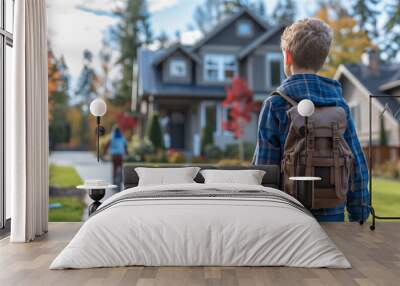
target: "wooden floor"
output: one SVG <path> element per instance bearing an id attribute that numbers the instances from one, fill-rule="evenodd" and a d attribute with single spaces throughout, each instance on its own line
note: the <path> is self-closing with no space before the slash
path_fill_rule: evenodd
<path id="1" fill-rule="evenodd" d="M 357 224 L 323 224 L 324 228 L 344 253 L 353 265 L 353 269 L 346 270 L 330 269 L 308 269 L 277 267 L 138 267 L 110 268 L 79 270 L 48 270 L 49 265 L 54 258 L 58 254 L 80 227 L 81 223 L 50 223 L 49 233 L 36 241 L 28 244 L 10 244 L 7 237 L 0 241 L 0 286 L 35 285 L 66 285 L 70 286 L 91 285 L 132 285 L 143 286 L 164 285 L 168 286 L 191 285 L 224 285 L 228 286 L 241 285 L 251 286 L 272 285 L 381 285 L 385 286 L 400 285 L 400 223 L 378 223 L 376 232 L 371 232 L 367 225 L 361 226 Z"/>

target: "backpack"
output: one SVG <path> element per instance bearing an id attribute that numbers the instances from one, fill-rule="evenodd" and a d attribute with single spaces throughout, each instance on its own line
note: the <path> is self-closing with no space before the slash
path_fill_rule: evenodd
<path id="1" fill-rule="evenodd" d="M 297 102 L 282 92 L 277 91 L 273 93 L 280 96 L 288 102 L 291 106 L 287 113 L 289 124 L 288 134 L 284 146 L 284 151 L 281 166 L 281 170 L 283 174 L 283 190 L 298 199 L 297 188 L 297 184 L 288 178 L 296 176 L 314 176 L 321 177 L 321 181 L 315 181 L 312 203 L 311 209 L 329 208 L 333 208 L 346 201 L 349 184 L 349 180 L 353 173 L 353 155 L 350 148 L 345 140 L 343 136 L 346 130 L 347 124 L 347 119 L 345 110 L 339 106 L 315 106 L 315 112 L 308 118 L 307 151 L 306 153 L 305 124 L 305 118 L 300 115 L 297 110 Z"/>

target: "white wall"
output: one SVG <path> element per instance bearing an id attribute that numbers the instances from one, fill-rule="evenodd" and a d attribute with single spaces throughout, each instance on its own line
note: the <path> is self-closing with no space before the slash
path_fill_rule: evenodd
<path id="1" fill-rule="evenodd" d="M 348 80 L 344 80 L 342 83 L 343 87 L 343 95 L 349 106 L 358 105 L 360 106 L 360 114 L 361 122 L 359 123 L 360 127 L 357 131 L 357 134 L 362 145 L 367 145 L 369 138 L 369 98 L 358 89 Z M 400 127 L 398 122 L 386 111 L 384 117 L 384 122 L 386 133 L 387 131 L 388 143 L 390 145 L 397 145 L 400 143 L 399 132 Z M 381 106 L 375 98 L 372 105 L 372 138 L 373 142 L 379 142 L 380 134 L 380 114 L 383 109 L 382 104 Z"/>

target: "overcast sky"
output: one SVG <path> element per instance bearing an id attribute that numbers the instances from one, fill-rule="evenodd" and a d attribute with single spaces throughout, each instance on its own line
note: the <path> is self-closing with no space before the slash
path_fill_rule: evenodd
<path id="1" fill-rule="evenodd" d="M 51 46 L 57 56 L 64 55 L 72 78 L 72 85 L 74 85 L 76 79 L 82 67 L 82 53 L 84 49 L 88 49 L 92 51 L 95 57 L 94 62 L 95 67 L 99 68 L 98 54 L 102 46 L 105 31 L 111 26 L 116 24 L 118 19 L 112 16 L 110 12 L 112 9 L 121 4 L 121 0 L 47 0 L 49 36 Z M 192 18 L 195 7 L 205 0 L 148 0 L 148 8 L 151 15 L 151 24 L 152 30 L 155 36 L 159 35 L 161 31 L 165 31 L 173 39 L 177 30 L 181 31 L 182 39 L 187 42 L 199 36 L 199 31 L 189 31 L 189 25 L 194 23 Z M 298 5 L 299 11 L 299 17 L 303 17 L 312 13 L 315 8 L 316 0 L 301 0 Z M 270 12 L 276 4 L 277 0 L 265 0 L 267 9 Z"/>

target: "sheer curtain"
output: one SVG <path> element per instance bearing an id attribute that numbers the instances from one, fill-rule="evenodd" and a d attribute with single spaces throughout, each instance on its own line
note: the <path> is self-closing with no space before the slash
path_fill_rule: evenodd
<path id="1" fill-rule="evenodd" d="M 14 64 L 12 88 L 13 92 L 9 102 L 9 109 L 7 121 L 7 135 L 9 139 L 6 148 L 8 155 L 8 162 L 10 169 L 9 184 L 7 184 L 11 189 L 11 233 L 10 242 L 27 242 L 32 240 L 46 232 L 48 227 L 48 141 L 47 80 L 47 26 L 45 0 L 17 0 L 15 4 L 15 33 L 13 55 Z"/>

